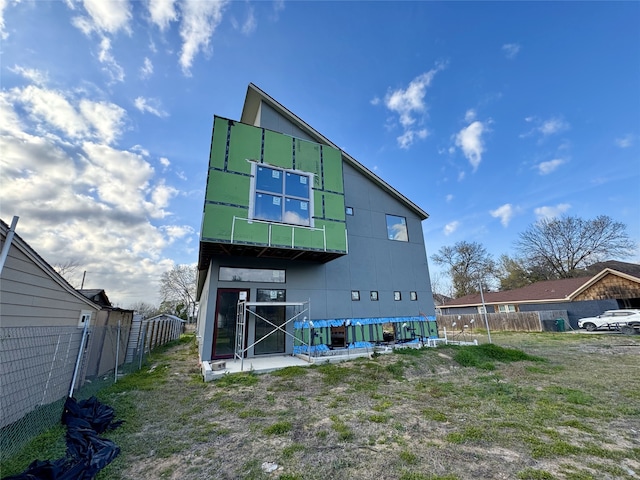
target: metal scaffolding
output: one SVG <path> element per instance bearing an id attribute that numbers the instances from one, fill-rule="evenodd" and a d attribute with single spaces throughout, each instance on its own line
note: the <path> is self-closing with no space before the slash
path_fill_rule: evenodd
<path id="1" fill-rule="evenodd" d="M 234 352 L 234 361 L 239 359 L 241 363 L 241 371 L 243 371 L 243 364 L 245 355 L 247 351 L 279 330 L 288 336 L 300 342 L 309 348 L 310 344 L 296 338 L 294 334 L 287 332 L 286 327 L 289 323 L 298 319 L 305 314 L 304 320 L 310 317 L 310 301 L 302 302 L 248 302 L 240 298 L 237 305 L 236 324 L 236 336 Z M 299 307 L 302 309 L 296 313 L 280 325 L 275 324 L 257 313 L 252 307 Z M 275 328 L 264 336 L 254 341 L 251 345 L 245 346 L 245 340 L 247 320 L 251 315 L 255 318 L 261 320 Z"/>

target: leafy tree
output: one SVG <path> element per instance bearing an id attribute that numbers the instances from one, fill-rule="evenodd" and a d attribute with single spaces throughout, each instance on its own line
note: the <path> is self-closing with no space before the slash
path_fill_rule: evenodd
<path id="1" fill-rule="evenodd" d="M 432 260 L 437 264 L 447 266 L 454 292 L 455 297 L 459 297 L 479 292 L 479 283 L 480 281 L 485 285 L 492 283 L 495 277 L 496 271 L 496 264 L 492 257 L 480 243 L 461 241 L 452 246 L 446 246 L 441 248 L 437 254 L 432 255 Z"/>
<path id="2" fill-rule="evenodd" d="M 161 309 L 164 311 L 170 310 L 172 314 L 191 322 L 195 316 L 196 306 L 196 290 L 197 268 L 195 265 L 178 265 L 163 274 L 160 281 L 160 295 L 162 300 Z"/>
<path id="3" fill-rule="evenodd" d="M 520 288 L 539 281 L 552 279 L 556 278 L 554 272 L 542 266 L 529 264 L 527 261 L 516 257 L 512 257 L 502 254 L 498 262 L 498 270 L 497 277 L 500 283 L 499 290 L 503 291 Z"/>
<path id="4" fill-rule="evenodd" d="M 636 246 L 626 232 L 626 225 L 614 221 L 606 215 L 601 215 L 591 220 L 569 216 L 540 220 L 521 233 L 515 245 L 517 251 L 528 271 L 536 269 L 541 272 L 549 272 L 550 278 L 569 278 L 582 275 L 582 270 L 590 265 L 609 258 L 623 258 L 631 256 Z"/>

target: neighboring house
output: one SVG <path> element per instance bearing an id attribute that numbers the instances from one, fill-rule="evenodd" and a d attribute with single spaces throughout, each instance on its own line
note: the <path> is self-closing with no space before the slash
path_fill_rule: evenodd
<path id="1" fill-rule="evenodd" d="M 13 238 L 0 278 L 0 327 L 73 326 L 82 328 L 87 320 L 94 318 L 101 307 L 77 291 L 60 275 L 32 248 L 16 233 Z M 10 227 L 0 219 L 0 240 L 3 248 Z"/>
<path id="2" fill-rule="evenodd" d="M 89 357 L 85 365 L 84 376 L 89 377 L 99 376 L 114 370 L 116 365 L 121 366 L 125 360 L 134 311 L 113 307 L 104 290 L 100 289 L 81 289 L 80 293 L 101 307 L 101 310 L 97 312 L 92 325 L 88 346 Z"/>
<path id="3" fill-rule="evenodd" d="M 566 310 L 568 319 L 573 328 L 577 328 L 577 320 L 587 316 L 595 316 L 609 309 L 630 308 L 640 308 L 640 277 L 609 268 L 605 268 L 591 277 L 571 278 L 538 282 L 518 289 L 496 292 L 484 292 L 484 305 L 480 294 L 474 294 L 450 300 L 438 307 L 443 315 L 483 313 L 483 304 L 488 313 L 499 313 Z M 617 267 L 634 273 L 639 265 L 627 264 L 627 269 L 617 261 Z"/>
<path id="4" fill-rule="evenodd" d="M 249 357 L 265 354 L 289 354 L 313 350 L 320 352 L 382 342 L 391 336 L 397 340 L 438 336 L 422 228 L 427 213 L 257 87 L 249 84 L 240 122 L 215 116 L 214 121 L 200 243 L 198 289 L 199 312 L 197 333 L 201 360 L 232 358 L 237 347 Z M 253 312 L 247 316 L 242 340 L 237 333 L 237 304 L 240 297 L 250 302 L 271 302 L 249 307 Z"/>
<path id="5" fill-rule="evenodd" d="M 60 275 L 29 245 L 4 222 L 0 219 L 0 246 L 3 262 L 0 277 L 0 379 L 0 426 L 4 427 L 22 418 L 34 409 L 57 402 L 66 397 L 74 380 L 77 388 L 82 382 L 81 378 L 74 374 L 81 347 L 85 324 L 89 326 L 101 307 L 77 291 Z M 38 429 L 43 422 L 37 417 L 31 417 Z M 60 414 L 56 416 L 59 423 Z"/>

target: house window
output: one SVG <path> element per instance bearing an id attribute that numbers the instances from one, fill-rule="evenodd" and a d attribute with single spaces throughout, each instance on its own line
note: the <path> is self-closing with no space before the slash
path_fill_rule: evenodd
<path id="1" fill-rule="evenodd" d="M 278 289 L 257 289 L 257 302 L 286 302 L 286 290 Z"/>
<path id="2" fill-rule="evenodd" d="M 84 328 L 87 323 L 91 324 L 90 323 L 91 317 L 91 311 L 86 310 L 82 310 L 80 315 L 78 323 L 78 328 Z"/>
<path id="3" fill-rule="evenodd" d="M 413 301 L 417 301 L 417 292 L 413 291 L 411 291 L 410 294 L 410 300 Z"/>
<path id="4" fill-rule="evenodd" d="M 254 268 L 245 268 L 219 267 L 219 281 L 255 282 L 266 283 L 285 283 L 285 270 L 260 269 Z"/>
<path id="5" fill-rule="evenodd" d="M 386 214 L 387 233 L 387 237 L 389 240 L 402 241 L 408 242 L 408 233 L 406 221 L 406 217 L 395 216 Z"/>
<path id="6" fill-rule="evenodd" d="M 370 294 L 370 300 L 373 301 L 378 301 L 378 291 L 371 291 Z"/>
<path id="7" fill-rule="evenodd" d="M 508 304 L 509 305 L 498 305 L 498 311 L 501 313 L 517 312 L 516 307 L 517 306 Z"/>
<path id="8" fill-rule="evenodd" d="M 487 312 L 485 312 L 485 307 L 483 306 L 479 306 L 478 305 L 477 310 L 479 314 L 483 314 Z"/>
<path id="9" fill-rule="evenodd" d="M 401 301 L 401 292 L 399 291 L 394 291 L 394 300 L 397 301 Z"/>
<path id="10" fill-rule="evenodd" d="M 359 301 L 360 299 L 360 293 L 361 292 L 352 290 L 351 293 L 351 297 L 352 301 Z"/>
<path id="11" fill-rule="evenodd" d="M 313 174 L 287 170 L 255 163 L 252 166 L 252 189 L 249 215 L 251 219 L 306 226 L 312 226 L 313 197 L 311 192 L 313 181 Z"/>
<path id="12" fill-rule="evenodd" d="M 352 207 L 345 207 L 345 211 L 346 215 L 352 216 L 354 215 L 354 211 Z"/>

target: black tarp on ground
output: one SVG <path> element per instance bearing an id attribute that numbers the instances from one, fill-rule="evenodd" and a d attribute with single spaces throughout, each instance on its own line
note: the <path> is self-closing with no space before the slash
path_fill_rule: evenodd
<path id="1" fill-rule="evenodd" d="M 122 422 L 113 422 L 115 414 L 112 408 L 100 403 L 95 397 L 77 402 L 74 398 L 67 398 L 61 422 L 67 426 L 66 440 L 67 446 L 66 457 L 53 461 L 34 461 L 24 473 L 4 478 L 3 480 L 90 480 L 119 454 L 120 450 L 118 446 L 110 440 L 98 437 L 106 431 L 116 429 Z"/>

